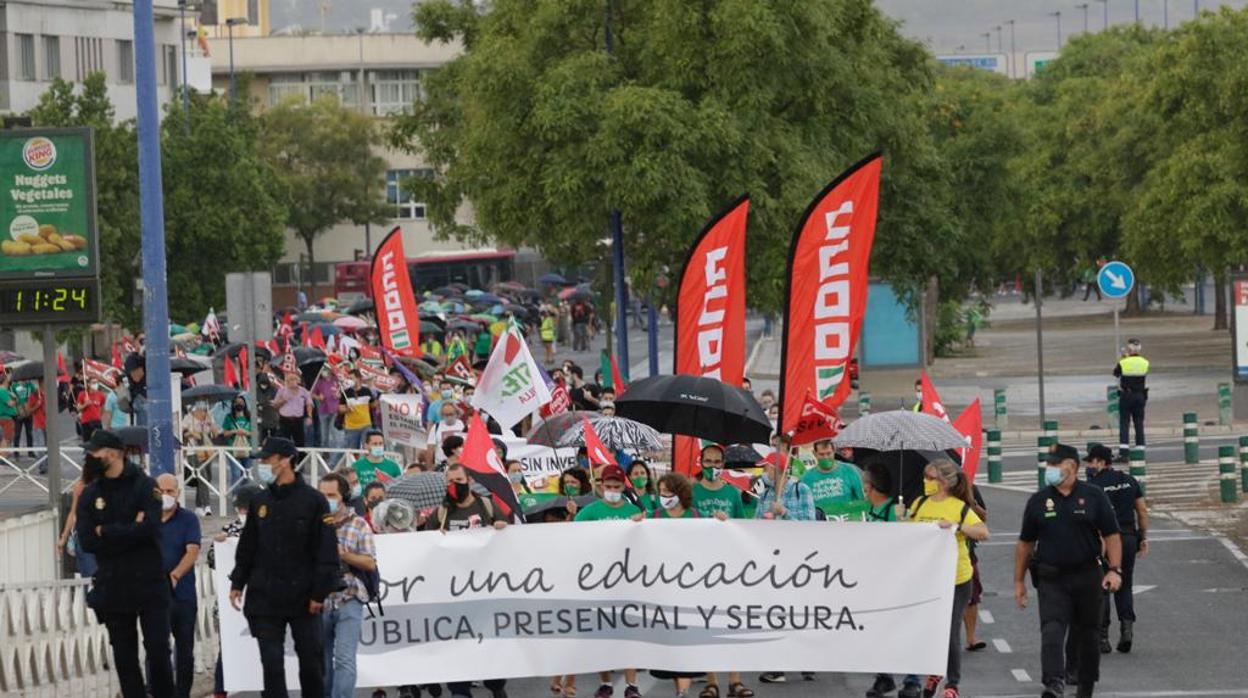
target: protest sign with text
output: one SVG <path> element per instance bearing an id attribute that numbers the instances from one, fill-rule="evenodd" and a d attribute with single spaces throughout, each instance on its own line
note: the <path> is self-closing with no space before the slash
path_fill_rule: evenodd
<path id="1" fill-rule="evenodd" d="M 409 394 L 382 394 L 380 398 L 380 405 L 382 429 L 386 443 L 425 448 L 428 442 L 428 437 L 421 421 L 423 399 L 419 395 Z"/>
<path id="2" fill-rule="evenodd" d="M 953 532 L 933 525 L 694 520 L 601 521 L 561 526 L 533 526 L 381 535 L 376 539 L 386 615 L 363 620 L 357 659 L 359 687 L 585 673 L 625 666 L 684 671 L 789 670 L 941 674 L 946 666 L 957 554 Z M 228 691 L 258 690 L 262 683 L 258 654 L 244 618 L 227 600 L 236 539 L 215 544 L 225 687 Z M 291 652 L 286 655 L 288 683 L 297 685 L 297 661 Z M 905 551 L 906 565 L 923 574 L 899 574 L 896 551 Z"/>

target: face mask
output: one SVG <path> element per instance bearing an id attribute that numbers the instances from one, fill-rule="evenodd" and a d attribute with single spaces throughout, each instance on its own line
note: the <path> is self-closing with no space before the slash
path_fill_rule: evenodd
<path id="1" fill-rule="evenodd" d="M 622 501 L 623 493 L 619 491 L 606 490 L 603 494 L 604 501 L 611 503 L 618 503 Z"/>
<path id="2" fill-rule="evenodd" d="M 459 420 L 455 417 L 443 417 L 443 424 L 449 429 L 453 429 L 458 428 L 459 424 Z"/>
<path id="3" fill-rule="evenodd" d="M 452 398 L 454 392 L 445 389 L 441 391 L 441 395 L 442 399 L 447 400 Z"/>
<path id="4" fill-rule="evenodd" d="M 356 385 L 355 380 L 345 380 L 344 383 L 345 389 L 353 389 Z"/>
<path id="5" fill-rule="evenodd" d="M 239 513 L 237 518 L 240 524 L 245 526 L 247 519 L 247 514 L 243 513 Z"/>
<path id="6" fill-rule="evenodd" d="M 339 507 L 339 502 L 336 500 L 328 500 L 328 509 L 331 514 L 335 514 Z"/>
<path id="7" fill-rule="evenodd" d="M 270 464 L 261 463 L 257 467 L 257 477 L 261 483 L 267 485 L 273 483 L 276 479 Z"/>
<path id="8" fill-rule="evenodd" d="M 830 471 L 834 469 L 836 465 L 835 459 L 831 458 L 817 458 L 816 464 L 819 469 L 825 471 Z"/>
<path id="9" fill-rule="evenodd" d="M 927 496 L 931 496 L 937 494 L 939 488 L 935 480 L 925 479 L 924 482 L 924 494 Z"/>
<path id="10" fill-rule="evenodd" d="M 352 498 L 359 498 L 362 494 L 362 485 L 358 484 L 353 486 L 351 490 L 351 494 Z"/>
<path id="11" fill-rule="evenodd" d="M 511 483 L 516 484 L 523 482 L 523 472 L 513 472 L 508 474 L 508 478 Z"/>
<path id="12" fill-rule="evenodd" d="M 580 492 L 580 488 L 579 485 L 573 484 L 565 484 L 563 488 L 564 495 L 569 497 L 578 496 Z"/>
<path id="13" fill-rule="evenodd" d="M 377 506 L 384 500 L 379 498 L 366 500 L 366 507 L 370 510 L 374 509 Z"/>
<path id="14" fill-rule="evenodd" d="M 660 496 L 660 505 L 665 509 L 671 509 L 679 505 L 679 497 L 673 495 L 671 496 Z"/>
<path id="15" fill-rule="evenodd" d="M 919 391 L 915 391 L 915 395 L 916 401 L 922 402 L 922 392 L 920 389 Z"/>
<path id="16" fill-rule="evenodd" d="M 721 476 L 721 472 L 718 468 L 708 467 L 703 467 L 701 472 L 703 479 L 713 482 L 718 481 Z"/>
<path id="17" fill-rule="evenodd" d="M 91 472 L 93 474 L 98 475 L 104 473 L 108 467 L 107 463 L 102 459 L 97 456 L 88 454 L 84 461 L 84 470 Z"/>
<path id="18" fill-rule="evenodd" d="M 384 454 L 384 446 L 371 446 L 369 449 L 371 455 L 375 457 L 382 457 Z"/>
<path id="19" fill-rule="evenodd" d="M 1044 477 L 1046 485 L 1057 485 L 1063 480 L 1063 476 L 1060 467 L 1054 466 L 1046 466 L 1045 468 Z"/>
<path id="20" fill-rule="evenodd" d="M 465 501 L 470 493 L 470 488 L 468 483 L 448 483 L 447 491 L 451 500 L 457 503 Z"/>
<path id="21" fill-rule="evenodd" d="M 1089 481 L 1094 478 L 1098 471 L 1095 467 L 1088 466 L 1085 471 L 1086 477 Z"/>
<path id="22" fill-rule="evenodd" d="M 764 487 L 768 487 L 768 488 L 772 486 L 772 480 L 769 474 L 764 473 L 759 480 L 763 483 Z"/>
<path id="23" fill-rule="evenodd" d="M 99 388 L 98 384 L 94 383 L 92 383 L 88 385 L 90 391 L 97 391 Z"/>
<path id="24" fill-rule="evenodd" d="M 174 509 L 177 504 L 176 498 L 174 496 L 167 494 L 162 494 L 162 511 L 170 511 Z"/>
<path id="25" fill-rule="evenodd" d="M 630 479 L 635 489 L 641 490 L 645 490 L 648 484 L 649 480 L 648 476 L 637 476 Z"/>

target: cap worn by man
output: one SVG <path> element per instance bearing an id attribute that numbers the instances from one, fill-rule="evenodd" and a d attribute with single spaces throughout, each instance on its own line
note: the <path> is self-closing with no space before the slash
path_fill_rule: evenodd
<path id="1" fill-rule="evenodd" d="M 623 470 L 617 465 L 607 465 L 602 471 L 599 478 L 604 482 L 614 480 L 620 482 L 626 482 L 626 476 Z"/>
<path id="2" fill-rule="evenodd" d="M 1101 444 L 1096 444 L 1089 449 L 1087 455 L 1083 460 L 1090 463 L 1093 460 L 1100 460 L 1108 463 L 1113 461 L 1113 451 L 1108 447 Z"/>
<path id="3" fill-rule="evenodd" d="M 1067 460 L 1079 461 L 1079 455 L 1076 448 L 1063 444 L 1058 443 L 1051 447 L 1047 460 L 1048 464 L 1053 465 L 1058 465 Z"/>
<path id="4" fill-rule="evenodd" d="M 120 450 L 124 450 L 125 446 L 120 437 L 115 433 L 109 430 L 97 429 L 92 434 L 90 438 L 83 446 L 84 452 L 93 453 L 100 449 L 108 448 Z"/>

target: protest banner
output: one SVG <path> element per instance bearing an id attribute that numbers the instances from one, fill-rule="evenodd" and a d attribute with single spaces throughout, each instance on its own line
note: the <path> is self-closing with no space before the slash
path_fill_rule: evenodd
<path id="1" fill-rule="evenodd" d="M 540 487 L 543 480 L 556 481 L 563 471 L 576 465 L 576 447 L 554 448 L 531 444 L 522 438 L 502 436 L 502 439 L 507 448 L 507 460 L 516 460 L 522 462 L 525 480 L 532 486 Z"/>
<path id="2" fill-rule="evenodd" d="M 387 443 L 424 448 L 428 442 L 428 437 L 421 421 L 423 400 L 421 396 L 412 394 L 381 394 L 380 399 L 380 406 L 382 430 Z"/>
<path id="3" fill-rule="evenodd" d="M 400 382 L 398 378 L 390 374 L 383 369 L 375 368 L 362 360 L 357 363 L 356 367 L 359 372 L 361 377 L 366 383 L 371 382 L 372 386 L 380 392 L 391 392 L 397 388 Z"/>
<path id="4" fill-rule="evenodd" d="M 359 688 L 593 672 L 626 666 L 683 671 L 772 670 L 941 674 L 946 665 L 957 554 L 953 532 L 930 524 L 845 523 L 832 525 L 799 522 L 688 520 L 608 521 L 567 525 L 381 535 L 376 541 L 385 615 L 363 620 L 357 659 Z M 216 576 L 226 691 L 260 690 L 263 679 L 257 649 L 242 615 L 227 600 L 237 539 L 216 544 Z M 287 683 L 297 685 L 297 661 L 290 651 L 286 656 Z M 906 566 L 923 574 L 899 574 L 896 555 L 879 551 L 905 551 Z"/>

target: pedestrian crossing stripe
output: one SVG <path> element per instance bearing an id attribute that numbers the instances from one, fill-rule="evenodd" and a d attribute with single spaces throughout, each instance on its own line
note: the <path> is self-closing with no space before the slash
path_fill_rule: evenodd
<path id="1" fill-rule="evenodd" d="M 1208 461 L 1200 464 L 1170 463 L 1149 465 L 1146 476 L 1137 478 L 1145 488 L 1145 494 L 1150 503 L 1162 504 L 1169 503 L 1186 503 L 1206 499 L 1215 495 L 1219 476 L 1216 461 Z M 1036 469 L 1022 469 L 1004 472 L 1000 483 L 977 482 L 977 486 L 992 487 L 1029 494 L 1037 491 L 1038 475 Z"/>

